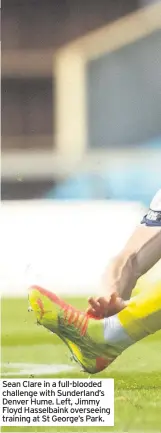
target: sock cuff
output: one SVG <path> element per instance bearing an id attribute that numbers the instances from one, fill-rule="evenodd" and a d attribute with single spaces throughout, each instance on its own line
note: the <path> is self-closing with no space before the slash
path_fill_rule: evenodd
<path id="1" fill-rule="evenodd" d="M 118 351 L 118 353 L 120 353 L 128 347 L 134 343 L 133 339 L 129 336 L 125 329 L 122 325 L 118 317 L 118 315 L 115 315 L 104 319 L 104 337 L 108 344 L 115 347 Z"/>

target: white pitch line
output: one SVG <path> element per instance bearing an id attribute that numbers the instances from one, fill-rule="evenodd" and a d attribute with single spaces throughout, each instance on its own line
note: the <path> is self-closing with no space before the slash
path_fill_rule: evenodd
<path id="1" fill-rule="evenodd" d="M 32 375 L 51 374 L 57 374 L 63 372 L 71 371 L 75 369 L 73 368 L 75 367 L 63 364 L 52 364 L 54 365 L 47 364 L 36 364 L 16 363 L 3 363 L 2 366 L 3 368 L 7 368 L 8 370 L 7 372 L 3 372 L 1 376 L 19 376 L 28 374 Z M 19 369 L 19 371 L 12 371 L 8 369 Z"/>

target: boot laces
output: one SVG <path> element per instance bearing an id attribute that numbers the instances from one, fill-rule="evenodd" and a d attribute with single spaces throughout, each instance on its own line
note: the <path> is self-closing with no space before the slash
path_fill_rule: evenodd
<path id="1" fill-rule="evenodd" d="M 88 324 L 88 320 L 89 318 L 87 314 L 83 312 L 81 312 L 77 310 L 73 307 L 69 305 L 67 305 L 63 307 L 64 313 L 64 317 L 68 325 L 74 325 L 80 332 L 82 336 L 85 335 Z"/>

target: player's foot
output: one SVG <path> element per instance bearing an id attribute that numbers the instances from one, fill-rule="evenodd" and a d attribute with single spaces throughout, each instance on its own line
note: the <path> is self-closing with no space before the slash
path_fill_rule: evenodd
<path id="1" fill-rule="evenodd" d="M 92 374 L 96 373 L 105 369 L 121 352 L 120 348 L 110 344 L 104 337 L 104 320 L 96 320 L 87 314 L 76 309 L 59 298 L 54 294 L 38 286 L 34 286 L 29 288 L 29 302 L 32 309 L 36 315 L 37 322 L 59 336 L 69 348 L 74 358 L 83 368 L 83 370 Z"/>

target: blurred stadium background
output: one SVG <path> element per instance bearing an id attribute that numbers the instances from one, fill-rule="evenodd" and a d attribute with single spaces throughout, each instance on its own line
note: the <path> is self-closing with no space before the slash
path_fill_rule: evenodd
<path id="1" fill-rule="evenodd" d="M 4 294 L 24 294 L 25 269 L 31 265 L 43 275 L 49 288 L 65 293 L 86 293 L 98 290 L 99 279 L 108 261 L 121 247 L 145 211 L 154 193 L 161 185 L 161 1 L 147 0 L 73 0 L 3 0 L 2 5 L 2 212 L 2 230 L 3 256 L 1 260 L 1 283 Z"/>

